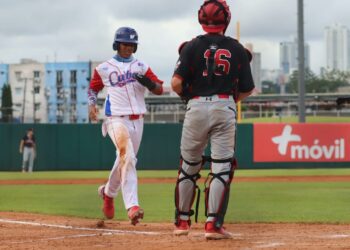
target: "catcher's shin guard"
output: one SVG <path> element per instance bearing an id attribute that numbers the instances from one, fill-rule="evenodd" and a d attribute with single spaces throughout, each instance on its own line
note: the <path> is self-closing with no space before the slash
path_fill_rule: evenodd
<path id="1" fill-rule="evenodd" d="M 196 189 L 198 190 L 197 195 L 196 209 L 195 216 L 195 222 L 197 222 L 198 216 L 198 209 L 200 197 L 200 190 L 196 182 L 201 176 L 200 176 L 199 172 L 201 168 L 203 163 L 202 161 L 196 162 L 189 162 L 185 160 L 181 157 L 180 165 L 178 173 L 178 176 L 175 189 L 175 225 L 178 226 L 180 222 L 182 216 L 186 216 L 191 217 L 195 212 L 191 209 L 194 202 L 195 197 L 196 193 Z M 190 197 L 187 197 L 186 194 L 180 193 L 184 188 L 190 192 Z M 186 182 L 185 180 L 190 180 L 190 182 Z"/>
<path id="2" fill-rule="evenodd" d="M 234 170 L 235 170 L 237 166 L 237 162 L 234 157 L 227 159 L 220 160 L 214 159 L 209 159 L 210 162 L 214 163 L 230 163 L 230 167 L 229 171 L 224 171 L 217 173 L 212 173 L 214 172 L 209 173 L 206 179 L 205 184 L 205 216 L 210 217 L 214 217 L 214 225 L 217 229 L 221 228 L 224 222 L 224 218 L 228 207 L 230 190 L 230 185 L 233 179 L 234 174 Z M 223 192 L 217 194 L 217 197 L 220 197 L 217 211 L 215 212 L 208 213 L 209 199 L 210 192 L 212 188 L 213 190 L 212 184 L 215 179 L 219 180 L 224 187 Z M 207 186 L 208 179 L 210 184 Z"/>

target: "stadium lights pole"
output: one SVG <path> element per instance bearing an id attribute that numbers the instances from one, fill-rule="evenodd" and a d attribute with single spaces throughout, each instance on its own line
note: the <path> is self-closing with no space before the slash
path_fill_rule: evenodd
<path id="1" fill-rule="evenodd" d="M 24 91 L 23 97 L 22 116 L 22 123 L 24 123 L 25 109 L 26 96 L 26 92 L 27 82 L 28 78 L 24 78 L 19 80 L 24 80 L 24 86 L 23 93 Z"/>
<path id="2" fill-rule="evenodd" d="M 240 123 L 241 121 L 241 101 L 238 101 L 237 104 L 237 122 Z M 236 24 L 236 38 L 239 42 L 240 40 L 240 24 L 239 20 Z M 238 91 L 238 86 L 237 89 Z"/>
<path id="3" fill-rule="evenodd" d="M 35 88 L 34 79 L 33 82 L 33 86 L 32 90 L 33 98 L 33 122 L 34 124 L 36 120 L 36 116 L 35 103 Z"/>
<path id="4" fill-rule="evenodd" d="M 299 78 L 298 83 L 299 95 L 298 100 L 299 108 L 298 112 L 299 118 L 299 123 L 305 123 L 305 65 L 304 44 L 304 23 L 303 4 L 303 0 L 298 0 L 298 64 Z"/>

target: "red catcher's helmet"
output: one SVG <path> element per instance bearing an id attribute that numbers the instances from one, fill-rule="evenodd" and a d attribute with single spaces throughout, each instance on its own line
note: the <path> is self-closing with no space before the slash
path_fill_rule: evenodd
<path id="1" fill-rule="evenodd" d="M 218 33 L 222 31 L 225 33 L 226 29 L 230 22 L 231 18 L 231 13 L 228 5 L 225 0 L 206 0 L 200 8 L 198 12 L 198 21 L 202 26 L 203 30 L 209 33 Z"/>

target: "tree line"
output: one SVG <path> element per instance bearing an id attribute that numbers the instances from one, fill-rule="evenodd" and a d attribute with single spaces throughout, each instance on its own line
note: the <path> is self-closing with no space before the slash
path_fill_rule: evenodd
<path id="1" fill-rule="evenodd" d="M 13 118 L 13 108 L 12 97 L 11 88 L 9 84 L 5 84 L 2 88 L 1 109 L 2 116 L 1 118 L 1 122 L 12 122 Z"/>
<path id="2" fill-rule="evenodd" d="M 318 76 L 309 69 L 305 69 L 305 89 L 306 93 L 332 93 L 337 92 L 340 87 L 350 87 L 350 72 L 339 71 L 337 70 L 325 71 L 322 75 Z M 295 70 L 290 76 L 288 81 L 285 86 L 285 93 L 298 93 L 298 82 L 299 72 Z M 280 84 L 269 81 L 262 81 L 262 94 L 276 94 L 280 93 Z"/>

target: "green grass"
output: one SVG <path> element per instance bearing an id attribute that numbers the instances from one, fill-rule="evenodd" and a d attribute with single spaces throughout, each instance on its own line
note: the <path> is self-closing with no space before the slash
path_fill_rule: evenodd
<path id="1" fill-rule="evenodd" d="M 350 183 L 343 182 L 335 183 L 337 182 L 329 183 L 316 182 L 314 183 L 238 183 L 234 186 L 233 191 L 228 218 L 233 221 L 244 222 L 309 222 L 332 223 L 350 223 L 350 214 L 347 207 L 350 203 Z"/>
<path id="2" fill-rule="evenodd" d="M 41 171 L 37 172 L 30 173 L 12 172 L 0 172 L 0 180 L 22 180 L 43 179 L 78 179 L 101 178 L 108 178 L 109 172 L 110 171 Z"/>
<path id="3" fill-rule="evenodd" d="M 262 182 L 258 183 L 250 182 L 238 182 L 232 184 L 230 202 L 226 217 L 226 222 L 309 222 L 332 223 L 350 223 L 349 205 L 350 201 L 350 183 L 344 182 L 284 182 Z M 97 194 L 97 185 L 0 185 L 0 211 L 17 211 L 81 217 L 88 218 L 101 218 L 101 210 L 102 203 Z M 146 212 L 145 222 L 158 222 L 162 221 L 169 222 L 173 221 L 174 211 L 174 184 L 139 184 L 139 193 L 140 203 Z M 301 170 L 243 170 L 237 171 L 237 176 L 317 175 L 333 175 L 350 174 L 350 169 L 331 169 Z M 0 173 L 1 179 L 6 177 L 21 179 L 25 178 L 40 179 L 51 177 L 64 178 L 70 177 L 89 178 L 98 176 L 105 177 L 109 174 L 105 172 L 40 172 L 30 175 L 19 173 Z M 116 220 L 126 220 L 126 214 L 120 194 L 116 200 Z M 176 176 L 176 171 L 140 171 L 139 176 L 151 177 L 156 172 L 158 176 L 171 177 Z M 204 221 L 204 201 L 202 192 L 199 221 Z M 199 184 L 203 192 L 203 183 Z"/>
<path id="4" fill-rule="evenodd" d="M 278 117 L 263 117 L 261 118 L 246 118 L 242 119 L 241 123 L 281 123 L 279 122 L 286 123 L 297 123 L 298 121 L 298 117 L 281 117 L 281 119 Z M 332 117 L 312 116 L 306 116 L 306 122 L 309 123 L 350 123 L 350 117 Z"/>
<path id="5" fill-rule="evenodd" d="M 110 171 L 42 171 L 40 172 L 33 172 L 32 174 L 28 174 L 17 172 L 0 172 L 0 180 L 34 180 L 47 179 L 78 179 L 101 178 L 108 178 L 109 172 Z M 324 169 L 277 169 L 259 170 L 238 169 L 234 176 L 247 177 L 276 176 L 319 176 L 326 175 L 324 176 L 333 175 L 350 175 L 350 168 L 327 169 L 323 168 Z M 138 178 L 176 178 L 177 174 L 177 170 L 138 170 Z M 201 173 L 202 177 L 206 176 L 209 170 L 203 170 Z"/>
<path id="6" fill-rule="evenodd" d="M 229 222 L 319 222 L 350 223 L 350 213 L 348 213 L 348 205 L 350 201 L 350 184 L 344 183 L 235 183 L 232 189 L 229 208 L 225 220 Z M 55 186 L 33 185 L 29 186 L 17 186 L 14 190 L 12 186 L 0 186 L 0 211 L 20 211 L 73 216 L 91 218 L 101 218 L 100 208 L 102 203 L 97 196 L 96 191 L 97 186 L 93 185 Z M 173 220 L 173 194 L 174 184 L 142 184 L 139 189 L 140 201 L 146 212 L 145 221 L 165 221 L 169 222 Z M 116 201 L 116 220 L 126 220 L 126 214 L 119 196 Z M 202 199 L 199 220 L 204 221 Z"/>
<path id="7" fill-rule="evenodd" d="M 56 179 L 60 180 L 65 179 L 80 179 L 103 178 L 108 178 L 110 171 L 40 171 L 38 172 L 34 172 L 30 174 L 18 172 L 0 172 L 0 180 L 19 180 L 50 179 Z M 138 171 L 138 176 L 142 178 L 162 178 L 162 177 L 166 178 L 177 177 L 177 170 L 167 170 L 161 171 L 145 170 L 143 171 Z"/>
<path id="8" fill-rule="evenodd" d="M 256 170 L 240 170 L 238 169 L 235 174 L 235 176 L 242 177 L 253 177 L 274 176 L 327 176 L 346 175 L 350 175 L 350 168 L 341 168 L 335 169 L 324 168 L 320 169 L 270 169 L 264 170 L 266 169 Z"/>

